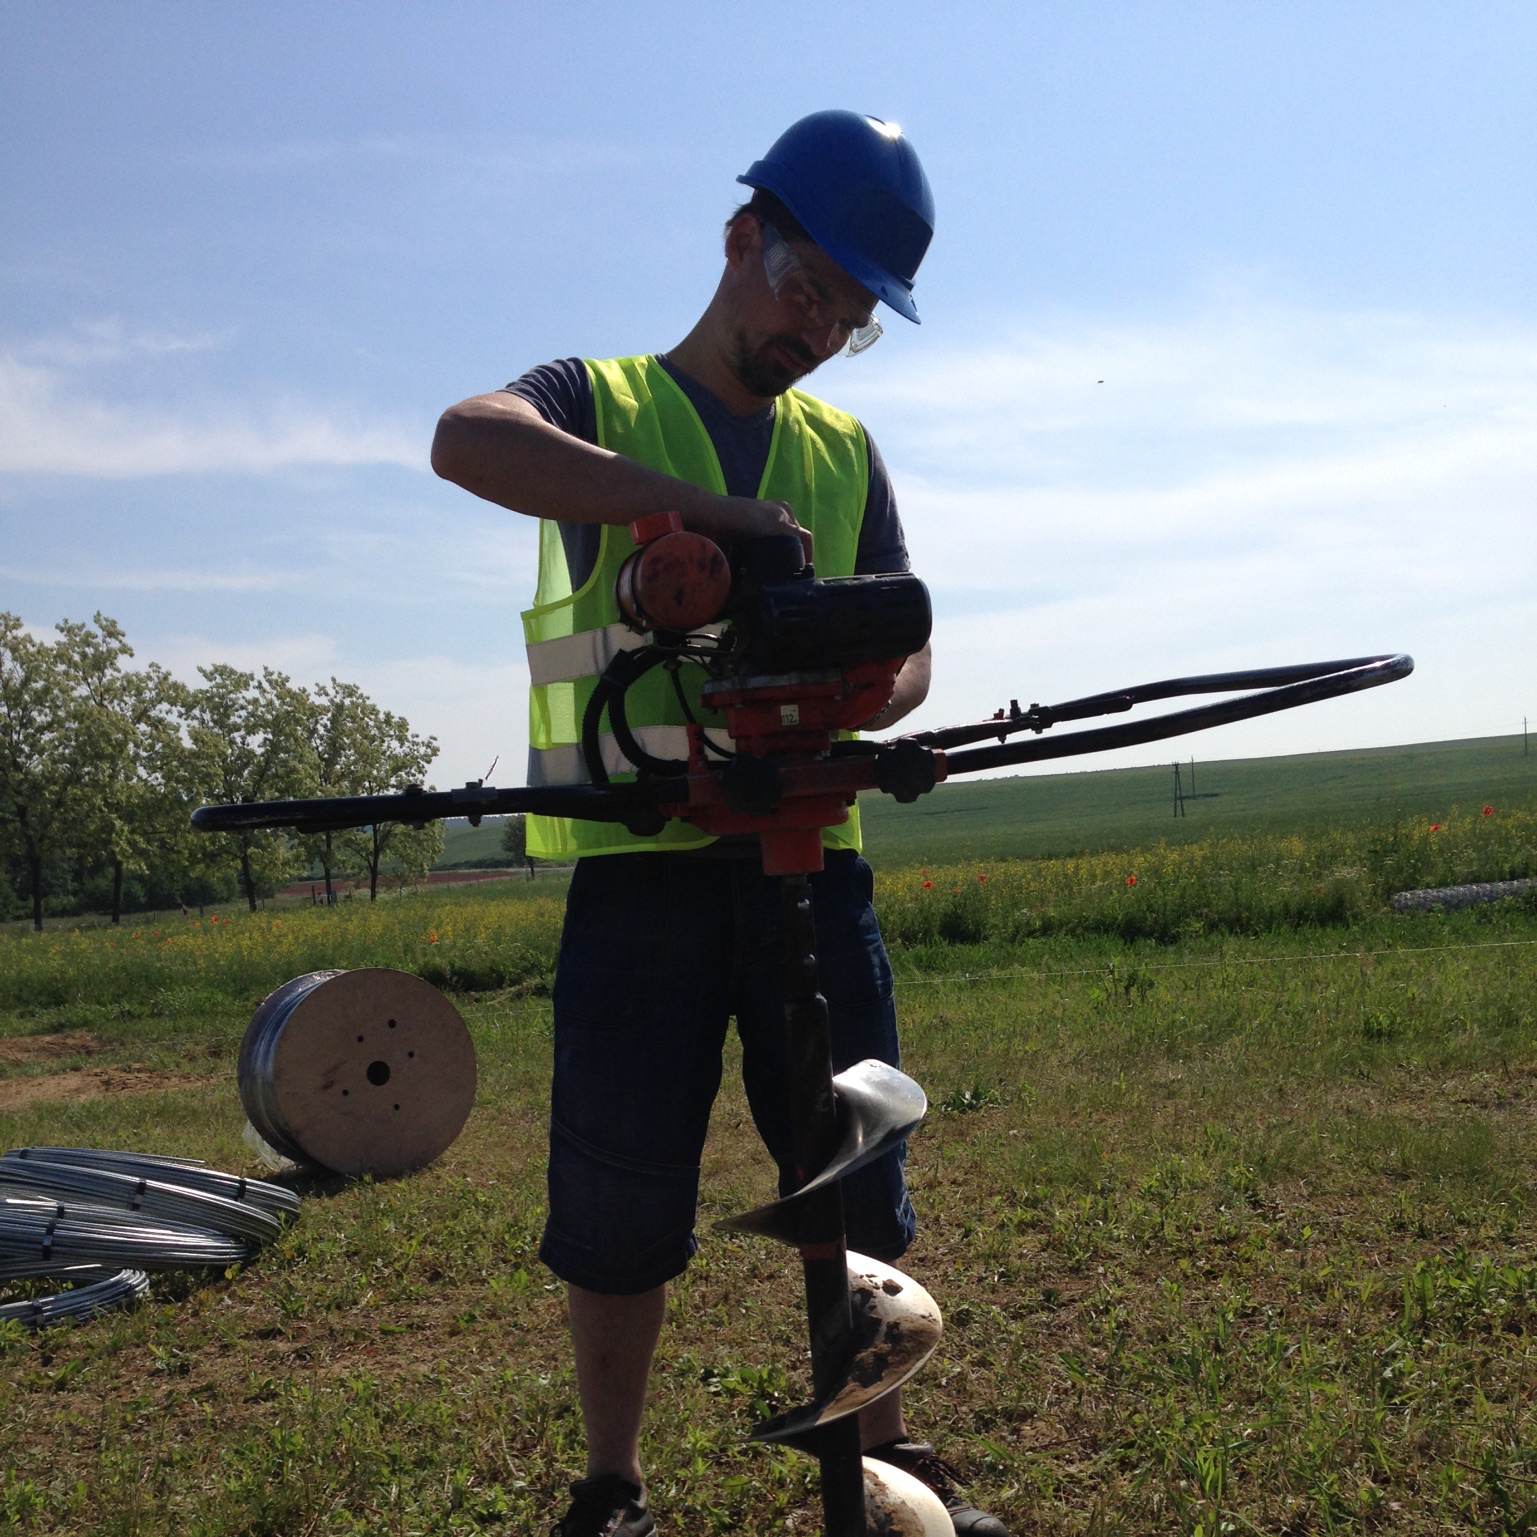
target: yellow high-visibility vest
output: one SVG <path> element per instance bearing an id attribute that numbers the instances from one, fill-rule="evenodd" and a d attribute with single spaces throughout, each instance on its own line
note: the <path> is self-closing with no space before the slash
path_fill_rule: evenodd
<path id="1" fill-rule="evenodd" d="M 621 622 L 613 592 L 619 568 L 636 547 L 625 526 L 603 525 L 596 565 L 579 590 L 573 590 L 558 522 L 543 520 L 539 532 L 539 573 L 534 605 L 522 614 L 530 668 L 529 785 L 587 783 L 580 742 L 583 713 L 602 670 L 618 651 L 650 643 Z M 770 450 L 757 497 L 787 503 L 813 535 L 818 576 L 852 576 L 869 483 L 869 452 L 858 420 L 794 389 L 777 399 Z M 599 445 L 670 475 L 724 496 L 725 480 L 708 433 L 689 399 L 655 356 L 585 362 L 592 384 Z M 617 824 L 530 815 L 528 821 L 527 852 L 550 861 L 616 853 L 699 848 L 715 840 L 684 822 L 670 819 L 657 837 L 639 838 Z M 657 667 L 636 683 L 626 695 L 626 716 L 640 746 L 657 758 L 686 758 L 686 720 L 665 670 Z M 723 717 L 698 703 L 703 670 L 686 666 L 682 676 L 696 719 L 725 737 Z M 849 821 L 823 833 L 826 847 L 860 848 L 857 807 L 852 807 Z M 612 780 L 633 779 L 636 774 L 607 734 L 601 748 Z"/>

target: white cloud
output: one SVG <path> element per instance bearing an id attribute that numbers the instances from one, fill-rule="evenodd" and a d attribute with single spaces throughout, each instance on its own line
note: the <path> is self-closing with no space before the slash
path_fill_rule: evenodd
<path id="1" fill-rule="evenodd" d="M 315 631 L 290 633 L 280 630 L 252 641 L 232 642 L 218 637 L 186 633 L 133 638 L 136 652 L 141 658 L 156 661 L 181 680 L 195 687 L 200 683 L 199 666 L 225 665 L 256 674 L 270 667 L 305 685 L 328 678 L 335 669 L 340 650 L 336 637 Z"/>
<path id="2" fill-rule="evenodd" d="M 1004 342 L 941 353 L 919 368 L 894 355 L 884 371 L 840 374 L 836 395 L 870 423 L 895 477 L 915 566 L 936 592 L 935 688 L 921 725 L 979 718 L 1018 696 L 1052 702 L 1156 678 L 1405 648 L 1420 660 L 1416 677 L 1378 692 L 1215 733 L 1198 752 L 1278 751 L 1507 732 L 1537 703 L 1529 681 L 1537 671 L 1537 334 L 1511 327 L 1279 309 L 1222 304 L 1177 323 L 1108 325 L 1097 320 L 1008 328 Z M 1140 762 L 1178 755 L 1169 744 L 1141 750 Z"/>
<path id="3" fill-rule="evenodd" d="M 228 346 L 235 336 L 231 331 L 183 333 L 143 326 L 130 328 L 118 317 L 110 317 L 76 321 L 66 333 L 19 342 L 11 349 L 15 360 L 46 370 L 92 368 L 139 358 L 158 358 L 199 353 Z"/>
<path id="4" fill-rule="evenodd" d="M 913 728 L 980 718 L 1014 698 L 1055 702 L 1151 679 L 1402 649 L 1415 654 L 1419 671 L 1406 683 L 1200 737 L 1192 750 L 1207 758 L 1507 732 L 1537 703 L 1537 334 L 1383 316 L 1310 313 L 1215 306 L 1181 324 L 1017 326 L 977 350 L 940 352 L 922 368 L 898 349 L 840 368 L 824 387 L 869 422 L 893 471 L 916 567 L 936 594 L 935 689 Z M 226 647 L 214 633 L 173 648 L 133 630 L 139 651 L 189 674 L 211 659 L 279 667 L 301 681 L 345 676 L 440 741 L 439 785 L 476 777 L 498 756 L 497 781 L 522 782 L 526 686 L 516 614 L 533 588 L 534 536 L 519 517 L 472 501 L 381 506 L 343 467 L 327 490 L 329 511 L 296 513 L 279 497 L 262 523 L 262 566 L 204 578 L 174 541 L 138 527 L 126 560 L 98 554 L 100 584 L 157 592 L 156 624 L 175 626 L 179 592 L 259 590 L 272 640 Z M 231 427 L 217 467 L 298 462 L 305 422 L 286 440 L 269 414 L 263 428 Z M 88 555 L 57 542 L 6 553 L 9 577 L 72 568 L 87 612 L 95 605 Z M 61 372 L 15 360 L 0 378 L 0 454 L 6 454 L 5 400 L 28 368 L 41 399 L 63 415 Z M 106 456 L 146 457 L 127 413 L 97 401 Z M 165 411 L 162 462 L 198 467 L 205 440 Z M 435 606 L 430 659 L 395 663 L 404 629 L 425 602 Z M 369 440 L 331 425 L 318 430 L 339 465 L 370 463 Z M 421 465 L 415 430 L 373 448 L 384 462 Z M 1139 750 L 1138 761 L 1167 761 L 1186 749 L 1175 743 Z"/>
<path id="5" fill-rule="evenodd" d="M 1463 423 L 1433 431 L 1415 426 L 1362 443 L 1341 435 L 1319 445 L 1254 444 L 1244 460 L 1218 444 L 1209 445 L 1206 461 L 1187 443 L 1193 463 L 1188 476 L 1175 484 L 1133 483 L 1128 468 L 1113 459 L 1122 449 L 1108 432 L 1100 455 L 1088 450 L 1062 478 L 1018 477 L 994 486 L 968 483 L 962 461 L 951 478 L 932 468 L 898 482 L 914 548 L 931 557 L 924 571 L 937 585 L 960 590 L 1006 590 L 1020 572 L 1053 573 L 1081 582 L 1086 570 L 1145 560 L 1161 551 L 1197 564 L 1233 549 L 1309 549 L 1314 570 L 1324 577 L 1336 560 L 1366 557 L 1391 565 L 1416 559 L 1440 582 L 1450 570 L 1472 572 L 1484 583 L 1514 576 L 1513 557 L 1530 561 L 1537 499 L 1537 435 L 1527 423 Z M 1093 483 L 1098 461 L 1117 484 Z"/>
<path id="6" fill-rule="evenodd" d="M 1109 324 L 1091 316 L 1063 318 L 1052 324 L 1001 323 L 1002 339 L 913 357 L 911 348 L 860 375 L 853 365 L 838 381 L 840 399 L 856 394 L 865 412 L 897 415 L 909 431 L 932 430 L 944 444 L 966 441 L 987 446 L 978 470 L 991 469 L 1018 444 L 1108 427 L 1127 437 L 1149 429 L 1182 434 L 1303 427 L 1356 433 L 1432 421 L 1442 414 L 1482 420 L 1515 411 L 1530 421 L 1537 396 L 1537 334 L 1388 314 L 1322 312 L 1283 308 L 1257 300 L 1232 300 L 1210 306 L 1179 321 Z"/>
<path id="7" fill-rule="evenodd" d="M 387 592 L 401 602 L 409 591 L 419 601 L 437 601 L 438 595 L 460 594 L 481 600 L 488 594 L 510 594 L 513 602 L 526 599 L 533 592 L 537 571 L 536 523 L 528 517 L 490 505 L 466 501 L 450 535 L 441 531 L 433 538 L 425 538 L 421 528 L 381 527 L 378 520 L 349 524 L 333 523 L 309 532 L 314 546 L 310 580 L 334 591 Z"/>
<path id="8" fill-rule="evenodd" d="M 88 560 L 74 560 L 51 567 L 26 568 L 10 564 L 0 564 L 0 577 L 35 586 L 112 591 L 184 593 L 273 591 L 288 588 L 292 579 L 282 573 L 271 571 L 230 571 L 217 568 L 205 569 L 172 568 L 136 570 L 99 566 Z"/>
<path id="9" fill-rule="evenodd" d="M 28 362 L 16 355 L 0 356 L 0 466 L 10 473 L 121 479 L 158 475 L 214 473 L 259 474 L 296 465 L 395 465 L 425 471 L 426 459 L 419 423 L 366 420 L 361 410 L 345 416 L 296 400 L 280 400 L 258 408 L 232 401 L 196 411 L 164 404 L 131 406 L 71 380 L 65 367 L 81 364 L 87 345 L 76 339 L 62 341 L 49 364 Z"/>
<path id="10" fill-rule="evenodd" d="M 431 771 L 431 780 L 442 789 L 483 777 L 501 786 L 517 786 L 525 782 L 527 760 L 528 673 L 519 639 L 504 660 L 477 661 L 441 656 L 363 666 L 352 674 L 382 706 L 406 717 L 416 732 L 436 736 L 441 752 Z"/>

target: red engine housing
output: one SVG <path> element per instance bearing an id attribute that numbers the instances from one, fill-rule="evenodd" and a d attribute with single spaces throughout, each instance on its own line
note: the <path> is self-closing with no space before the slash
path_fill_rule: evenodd
<path id="1" fill-rule="evenodd" d="M 740 763 L 754 759 L 772 780 L 774 799 L 766 809 L 745 809 L 733 799 L 730 776 L 709 760 L 697 727 L 693 733 L 687 809 L 680 814 L 698 829 L 715 834 L 758 833 L 765 873 L 775 875 L 815 871 L 823 866 L 821 830 L 845 822 L 859 789 L 869 787 L 869 763 L 856 759 L 838 761 L 827 756 L 836 732 L 854 730 L 878 714 L 890 698 L 903 658 L 835 670 L 772 677 L 723 680 L 705 685 L 704 702 L 724 712 Z"/>

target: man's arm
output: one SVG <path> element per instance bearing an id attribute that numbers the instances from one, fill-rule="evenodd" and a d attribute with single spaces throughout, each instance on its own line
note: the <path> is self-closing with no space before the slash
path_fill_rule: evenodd
<path id="1" fill-rule="evenodd" d="M 468 398 L 443 414 L 434 439 L 431 463 L 436 473 L 480 497 L 514 511 L 559 522 L 623 525 L 654 512 L 677 511 L 686 527 L 725 544 L 745 536 L 797 532 L 810 559 L 811 535 L 796 519 L 788 503 L 719 496 L 580 439 L 548 423 L 528 401 L 505 391 Z"/>
<path id="2" fill-rule="evenodd" d="M 907 658 L 895 681 L 892 697 L 885 707 L 861 727 L 861 731 L 884 731 L 914 711 L 924 702 L 929 689 L 931 677 L 931 646 L 926 642 L 921 651 Z"/>
<path id="3" fill-rule="evenodd" d="M 873 439 L 866 433 L 870 473 L 866 507 L 861 524 L 855 574 L 877 574 L 909 571 L 911 566 L 886 465 Z M 895 682 L 892 698 L 861 730 L 886 730 L 923 704 L 929 690 L 931 674 L 931 648 L 927 642 L 921 651 L 907 658 Z"/>

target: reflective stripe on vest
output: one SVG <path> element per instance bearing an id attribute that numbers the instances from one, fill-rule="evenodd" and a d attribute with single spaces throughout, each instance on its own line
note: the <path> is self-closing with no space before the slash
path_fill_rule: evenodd
<path id="1" fill-rule="evenodd" d="M 589 779 L 581 744 L 573 744 L 539 750 L 530 749 L 527 783 L 531 786 L 586 784 Z M 634 728 L 631 733 L 639 747 L 648 755 L 658 759 L 687 760 L 689 748 L 687 727 L 665 725 Z M 610 778 L 630 777 L 637 767 L 626 758 L 613 734 L 604 731 L 599 738 L 600 757 Z M 710 739 L 725 752 L 734 751 L 734 741 L 723 733 L 711 731 Z"/>
<path id="2" fill-rule="evenodd" d="M 652 643 L 652 636 L 638 633 L 621 621 L 598 630 L 584 631 L 531 644 L 526 647 L 531 685 L 538 686 L 598 676 L 620 652 L 639 649 Z M 693 634 L 720 634 L 725 627 L 723 623 L 716 622 L 697 627 Z"/>
<path id="3" fill-rule="evenodd" d="M 540 568 L 535 606 L 523 614 L 530 669 L 530 784 L 585 783 L 588 779 L 580 748 L 581 720 L 596 679 L 615 654 L 648 643 L 620 622 L 613 594 L 618 569 L 635 547 L 625 527 L 604 526 L 594 568 L 580 590 L 573 590 L 557 523 L 540 526 Z M 788 503 L 814 535 L 818 575 L 827 577 L 852 575 L 868 487 L 868 450 L 857 420 L 797 391 L 790 391 L 776 402 L 773 436 L 758 496 Z M 718 494 L 725 493 L 725 480 L 706 430 L 686 395 L 654 357 L 588 362 L 600 446 Z M 530 816 L 527 823 L 530 854 L 554 861 L 604 853 L 701 847 L 714 839 L 675 819 L 656 838 L 638 838 L 617 824 Z M 686 729 L 671 677 L 656 668 L 633 686 L 626 698 L 626 719 L 640 746 L 660 758 L 686 758 Z M 699 704 L 702 669 L 687 666 L 680 675 L 695 717 L 717 743 L 727 741 L 722 717 Z M 856 807 L 849 822 L 824 834 L 828 846 L 859 848 Z M 604 763 L 613 778 L 633 777 L 611 736 L 601 738 Z"/>
<path id="4" fill-rule="evenodd" d="M 622 622 L 596 630 L 582 631 L 575 634 L 530 644 L 527 653 L 531 685 L 537 687 L 600 675 L 614 657 L 623 651 L 637 649 L 650 643 L 650 638 L 636 632 Z"/>

